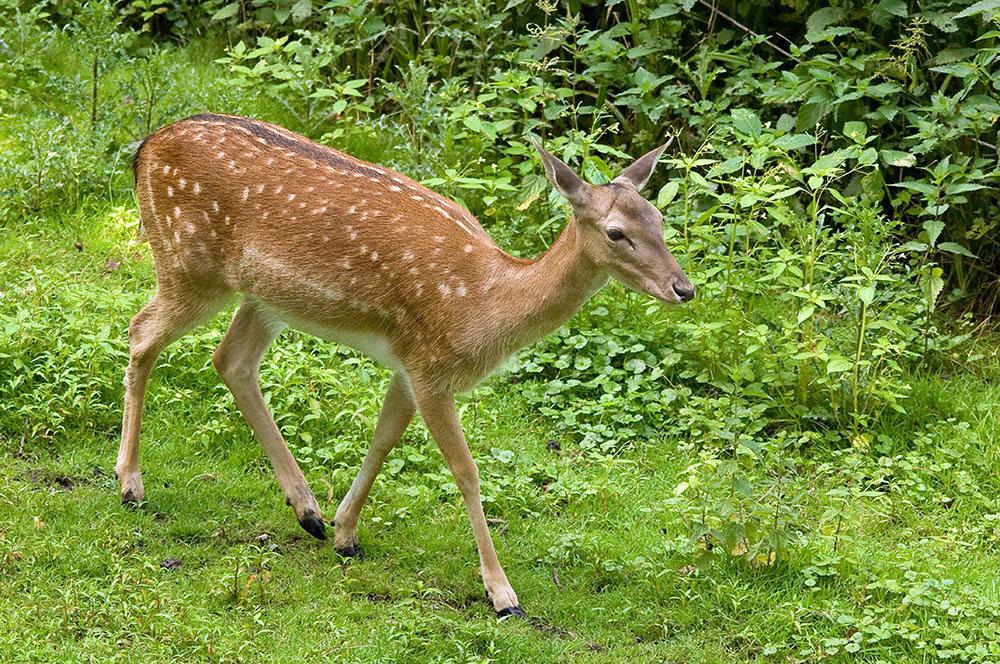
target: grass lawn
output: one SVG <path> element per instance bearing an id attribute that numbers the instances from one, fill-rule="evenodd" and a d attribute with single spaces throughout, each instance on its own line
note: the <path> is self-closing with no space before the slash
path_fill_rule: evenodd
<path id="1" fill-rule="evenodd" d="M 938 655 L 979 662 L 996 658 L 1000 600 L 997 544 L 997 386 L 987 371 L 914 374 L 908 415 L 871 434 L 871 451 L 812 449 L 778 487 L 810 536 L 785 559 L 756 561 L 691 549 L 692 500 L 680 484 L 696 476 L 703 459 L 680 430 L 667 430 L 608 455 L 584 451 L 525 403 L 517 382 L 502 374 L 460 401 L 462 417 L 481 470 L 484 498 L 500 557 L 530 619 L 497 621 L 481 586 L 475 545 L 460 496 L 422 424 L 414 423 L 376 483 L 358 531 L 366 558 L 350 561 L 300 530 L 271 473 L 267 460 L 209 362 L 231 311 L 166 350 L 151 380 L 141 454 L 148 500 L 141 510 L 121 506 L 113 471 L 118 439 L 128 319 L 152 294 L 153 274 L 147 247 L 131 245 L 136 213 L 128 206 L 80 210 L 54 220 L 24 220 L 24 232 L 1 239 L 0 344 L 5 392 L 0 463 L 0 660 L 15 662 L 291 662 L 758 661 L 934 661 Z M 266 394 L 329 519 L 360 463 L 388 374 L 366 360 L 294 332 L 284 332 L 266 358 L 262 376 Z"/>

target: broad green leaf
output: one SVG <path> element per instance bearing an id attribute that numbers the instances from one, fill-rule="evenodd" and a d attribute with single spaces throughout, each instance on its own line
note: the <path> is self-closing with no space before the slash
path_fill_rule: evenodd
<path id="1" fill-rule="evenodd" d="M 1000 9 L 1000 0 L 981 0 L 973 4 L 957 14 L 954 15 L 954 19 L 964 18 L 987 11 L 991 11 Z"/>
<path id="2" fill-rule="evenodd" d="M 803 323 L 807 319 L 811 318 L 816 308 L 812 305 L 806 305 L 799 311 L 797 317 L 797 321 L 799 324 Z"/>
<path id="3" fill-rule="evenodd" d="M 927 305 L 929 310 L 934 311 L 936 300 L 943 289 L 944 285 L 944 281 L 942 277 L 943 272 L 941 268 L 934 266 L 929 273 L 924 275 L 920 282 L 921 289 L 924 294 Z"/>
<path id="4" fill-rule="evenodd" d="M 660 190 L 657 197 L 656 203 L 659 208 L 665 207 L 674 200 L 679 189 L 679 183 L 673 180 L 666 183 Z"/>
<path id="5" fill-rule="evenodd" d="M 864 122 L 856 121 L 849 121 L 844 124 L 844 135 L 856 142 L 862 143 L 867 133 L 867 126 Z"/>
<path id="6" fill-rule="evenodd" d="M 789 150 L 796 150 L 816 144 L 816 138 L 808 134 L 800 134 L 783 135 L 774 141 L 774 145 L 780 149 Z"/>
<path id="7" fill-rule="evenodd" d="M 844 14 L 844 9 L 837 7 L 824 7 L 812 13 L 806 22 L 806 26 L 807 32 L 812 33 L 820 32 L 829 26 L 841 20 Z"/>
<path id="8" fill-rule="evenodd" d="M 921 193 L 927 196 L 935 196 L 937 192 L 937 188 L 927 182 L 919 181 L 907 181 L 891 185 L 891 186 L 904 188 Z"/>
<path id="9" fill-rule="evenodd" d="M 299 0 L 292 6 L 291 10 L 292 16 L 295 21 L 300 21 L 310 16 L 313 10 L 312 4 L 312 0 Z"/>
<path id="10" fill-rule="evenodd" d="M 233 2 L 224 6 L 211 16 L 211 20 L 214 21 L 226 19 L 236 15 L 240 6 L 240 2 Z"/>
<path id="11" fill-rule="evenodd" d="M 866 286 L 858 289 L 858 295 L 860 300 L 866 305 L 870 306 L 874 299 L 875 291 L 874 287 L 870 286 Z"/>
<path id="12" fill-rule="evenodd" d="M 884 164 L 888 166 L 903 167 L 913 167 L 916 163 L 916 156 L 910 153 L 902 151 L 887 149 L 883 149 L 879 153 Z"/>
<path id="13" fill-rule="evenodd" d="M 733 110 L 732 115 L 733 126 L 741 133 L 757 138 L 760 136 L 762 128 L 761 122 L 758 116 L 748 109 L 741 108 Z"/>
<path id="14" fill-rule="evenodd" d="M 473 115 L 470 115 L 463 118 L 463 123 L 467 127 L 473 131 L 477 132 L 481 132 L 482 128 L 482 124 L 479 118 Z"/>
<path id="15" fill-rule="evenodd" d="M 849 371 L 854 366 L 851 360 L 841 356 L 835 356 L 828 359 L 826 370 L 827 375 Z"/>
<path id="16" fill-rule="evenodd" d="M 676 3 L 672 2 L 666 2 L 661 4 L 649 14 L 649 19 L 654 20 L 668 17 L 677 14 L 680 10 Z"/>
<path id="17" fill-rule="evenodd" d="M 907 3 L 903 0 L 880 0 L 876 7 L 888 13 L 901 18 L 906 18 L 908 15 Z"/>
<path id="18" fill-rule="evenodd" d="M 978 258 L 978 257 L 960 244 L 953 242 L 944 242 L 938 245 L 938 249 L 951 253 L 969 257 L 972 258 Z"/>
<path id="19" fill-rule="evenodd" d="M 937 240 L 945 226 L 945 223 L 936 219 L 928 219 L 923 224 L 923 229 L 927 232 L 930 243 L 931 246 L 935 246 Z"/>
<path id="20" fill-rule="evenodd" d="M 946 195 L 951 196 L 971 191 L 974 191 L 989 188 L 985 185 L 972 183 L 961 183 L 948 186 L 945 190 Z"/>

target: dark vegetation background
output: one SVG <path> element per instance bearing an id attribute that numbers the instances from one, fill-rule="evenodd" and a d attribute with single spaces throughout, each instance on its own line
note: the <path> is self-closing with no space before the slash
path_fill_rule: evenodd
<path id="1" fill-rule="evenodd" d="M 393 617 L 400 631 L 372 633 L 371 661 L 403 652 L 426 661 L 515 661 L 527 657 L 819 660 L 995 661 L 998 656 L 998 570 L 997 339 L 992 330 L 1000 255 L 997 214 L 1000 2 L 806 1 L 439 2 L 338 0 L 0 1 L 0 446 L 6 459 L 0 527 L 0 577 L 23 589 L 45 569 L 56 586 L 32 595 L 48 621 L 3 612 L 9 648 L 24 648 L 17 633 L 35 633 L 35 661 L 48 661 L 75 629 L 88 636 L 72 657 L 251 659 L 257 646 L 290 656 L 314 653 L 317 624 L 299 625 L 282 641 L 274 622 L 314 601 L 295 580 L 318 562 L 306 547 L 282 581 L 266 584 L 284 554 L 257 541 L 261 527 L 293 537 L 263 458 L 208 364 L 225 319 L 168 349 L 154 375 L 145 443 L 147 473 L 188 472 L 165 481 L 156 515 L 121 515 L 158 554 L 185 540 L 207 569 L 174 608 L 138 627 L 110 626 L 135 589 L 100 600 L 105 574 L 161 574 L 119 569 L 136 542 L 65 539 L 46 510 L 61 504 L 71 522 L 119 514 L 110 475 L 120 420 L 127 319 L 151 296 L 154 280 L 131 196 L 130 145 L 161 125 L 204 110 L 256 116 L 412 176 L 465 204 L 508 251 L 536 256 L 558 235 L 568 208 L 549 186 L 526 137 L 535 136 L 594 183 L 606 182 L 634 157 L 675 136 L 646 192 L 665 214 L 668 243 L 699 288 L 697 300 L 672 311 L 612 284 L 565 327 L 530 349 L 461 406 L 481 469 L 487 511 L 513 532 L 500 555 L 529 613 L 550 621 L 518 628 L 490 623 L 483 603 L 449 595 L 477 592 L 467 548 L 415 587 L 410 562 L 383 561 L 390 585 L 350 566 L 338 568 L 348 622 L 359 601 Z M 350 483 L 387 375 L 362 357 L 289 331 L 270 353 L 263 379 L 272 410 L 329 514 Z M 426 533 L 405 528 L 461 502 L 424 430 L 414 426 L 373 492 L 371 536 L 431 549 Z M 205 499 L 227 504 L 257 496 L 215 534 L 182 499 L 233 457 L 244 488 L 208 487 Z M 95 555 L 94 587 L 77 586 L 82 545 Z M 467 525 L 452 511 L 443 532 L 468 545 Z M 160 599 L 178 590 L 166 580 L 142 591 Z M 609 612 L 583 617 L 581 604 Z"/>

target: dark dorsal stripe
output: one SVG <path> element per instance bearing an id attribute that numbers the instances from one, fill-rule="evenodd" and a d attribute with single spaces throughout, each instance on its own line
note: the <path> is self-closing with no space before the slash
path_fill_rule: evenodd
<path id="1" fill-rule="evenodd" d="M 348 159 L 331 149 L 316 143 L 304 137 L 297 140 L 271 129 L 264 123 L 241 117 L 204 113 L 184 119 L 175 124 L 204 121 L 225 123 L 240 127 L 256 137 L 275 147 L 290 151 L 317 162 L 352 172 L 361 172 L 387 181 L 389 176 L 380 169 L 367 167 L 365 163 Z M 133 173 L 137 176 L 136 168 L 143 149 L 150 136 L 147 136 L 140 144 L 133 158 Z"/>

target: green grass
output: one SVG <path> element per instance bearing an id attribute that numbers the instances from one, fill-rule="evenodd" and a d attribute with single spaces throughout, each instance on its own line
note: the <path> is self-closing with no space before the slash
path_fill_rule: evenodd
<path id="1" fill-rule="evenodd" d="M 461 499 L 422 424 L 412 426 L 374 487 L 359 528 L 365 560 L 346 560 L 300 530 L 284 501 L 264 455 L 211 367 L 210 356 L 231 311 L 167 350 L 151 381 L 141 449 L 147 500 L 142 510 L 121 507 L 112 469 L 117 449 L 128 319 L 152 293 L 154 275 L 146 246 L 131 246 L 135 214 L 125 205 L 85 209 L 42 221 L 24 218 L 20 235 L 0 238 L 4 387 L 0 457 L 0 661 L 57 662 L 287 662 L 758 661 L 882 660 L 932 661 L 932 651 L 983 647 L 982 661 L 997 651 L 1000 557 L 995 553 L 1000 463 L 994 444 L 1000 395 L 991 366 L 913 375 L 907 417 L 887 418 L 867 451 L 807 447 L 780 490 L 803 511 L 796 524 L 810 532 L 786 559 L 754 566 L 735 556 L 691 556 L 689 498 L 674 491 L 701 457 L 678 428 L 606 455 L 580 449 L 569 434 L 537 416 L 504 374 L 461 401 L 464 423 L 479 464 L 498 553 L 531 620 L 498 622 L 484 597 L 475 546 Z M 262 375 L 265 392 L 329 519 L 349 484 L 366 447 L 387 373 L 353 354 L 287 331 L 268 354 Z M 838 500 L 837 489 L 891 486 Z M 859 631 L 865 638 L 857 655 L 843 650 Z"/>

